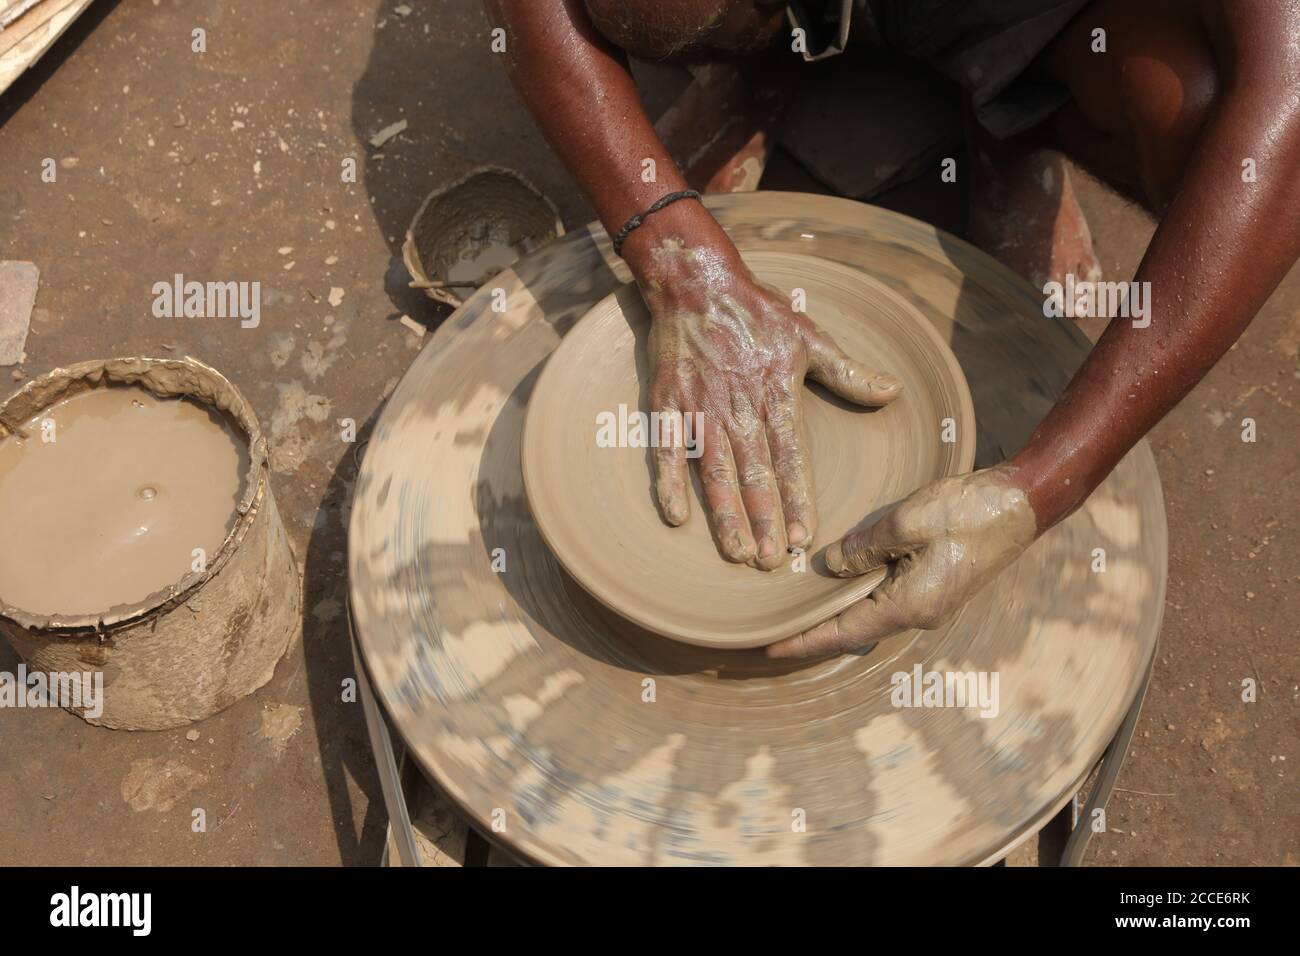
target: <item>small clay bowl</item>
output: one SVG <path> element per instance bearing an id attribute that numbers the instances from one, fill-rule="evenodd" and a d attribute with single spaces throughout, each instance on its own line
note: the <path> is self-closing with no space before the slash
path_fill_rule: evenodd
<path id="1" fill-rule="evenodd" d="M 804 390 L 804 412 L 813 465 L 819 527 L 813 548 L 800 571 L 793 560 L 770 572 L 727 562 L 716 548 L 709 529 L 693 463 L 691 517 L 678 529 L 663 523 L 652 493 L 653 451 L 645 447 L 610 447 L 597 431 L 601 413 L 649 411 L 647 339 L 650 318 L 636 288 L 630 285 L 603 300 L 574 326 L 548 360 L 529 401 L 520 452 L 528 502 L 543 538 L 570 575 L 603 604 L 642 627 L 686 643 L 718 648 L 759 647 L 817 625 L 871 592 L 885 571 L 843 580 L 826 571 L 822 550 L 929 481 L 971 470 L 977 430 L 970 391 L 956 358 L 930 323 L 890 287 L 861 271 L 806 255 L 766 252 L 743 256 L 760 280 L 789 296 L 795 287 L 805 290 L 808 314 L 847 352 L 874 370 L 892 373 L 905 383 L 900 399 L 874 411 L 849 405 L 816 386 Z M 945 419 L 952 419 L 951 442 L 943 441 Z"/>
<path id="2" fill-rule="evenodd" d="M 410 287 L 422 290 L 431 298 L 458 308 L 473 290 L 513 263 L 518 257 L 565 233 L 554 204 L 520 175 L 504 167 L 482 166 L 427 196 L 406 232 L 402 253 L 404 264 L 412 279 Z"/>

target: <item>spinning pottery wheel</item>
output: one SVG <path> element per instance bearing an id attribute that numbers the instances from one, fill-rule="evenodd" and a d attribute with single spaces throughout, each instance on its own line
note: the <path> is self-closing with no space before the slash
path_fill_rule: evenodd
<path id="1" fill-rule="evenodd" d="M 655 864 L 956 864 L 990 862 L 1036 830 L 1069 800 L 1117 732 L 1145 680 L 1164 606 L 1167 531 L 1158 477 L 1149 447 L 1141 443 L 1075 515 L 1049 533 L 938 630 L 895 635 L 864 653 L 813 662 L 768 662 L 759 651 L 718 650 L 681 644 L 640 629 L 599 604 L 563 572 L 535 527 L 521 483 L 520 442 L 527 401 L 543 365 L 569 327 L 630 277 L 599 229 L 585 229 L 547 246 L 500 274 L 443 324 L 394 392 L 373 433 L 354 495 L 349 550 L 352 608 L 359 647 L 383 707 L 419 764 L 482 830 L 521 858 L 544 863 Z M 1087 353 L 1087 340 L 1063 320 L 1044 317 L 1034 290 L 982 253 L 915 220 L 845 200 L 787 193 L 710 197 L 707 203 L 743 252 L 816 256 L 867 274 L 923 315 L 953 350 L 970 384 L 978 429 L 976 468 L 991 465 L 1019 447 Z M 923 670 L 997 673 L 1000 693 L 993 717 L 969 708 L 898 708 L 891 703 L 891 674 Z M 506 311 L 493 311 L 493 287 L 504 292 Z M 1105 549 L 1105 572 L 1092 571 L 1097 548 Z"/>

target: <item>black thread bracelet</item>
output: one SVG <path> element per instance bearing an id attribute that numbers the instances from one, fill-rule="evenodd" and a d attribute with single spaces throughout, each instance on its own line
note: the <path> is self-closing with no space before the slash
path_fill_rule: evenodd
<path id="1" fill-rule="evenodd" d="M 643 212 L 631 216 L 615 236 L 612 241 L 613 250 L 616 255 L 621 255 L 621 248 L 628 235 L 642 224 L 648 216 L 681 199 L 700 199 L 701 195 L 697 190 L 687 189 L 667 194 L 657 200 Z"/>

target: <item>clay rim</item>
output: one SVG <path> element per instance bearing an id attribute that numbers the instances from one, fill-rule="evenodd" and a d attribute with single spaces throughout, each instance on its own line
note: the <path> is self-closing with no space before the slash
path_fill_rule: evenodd
<path id="1" fill-rule="evenodd" d="M 459 178 L 430 192 L 421 203 L 406 230 L 402 247 L 403 264 L 411 278 L 408 287 L 421 290 L 432 299 L 457 308 L 463 305 L 467 296 L 460 296 L 449 287 L 433 287 L 433 281 L 420 258 L 414 234 L 415 227 L 422 219 L 431 203 L 445 196 L 472 180 L 487 174 L 504 175 L 515 180 L 544 203 L 552 214 L 554 226 L 554 239 L 565 236 L 565 230 L 557 208 L 552 200 L 538 189 L 526 178 L 514 170 L 496 165 L 481 165 L 475 167 Z"/>
<path id="2" fill-rule="evenodd" d="M 578 319 L 546 358 L 525 410 L 520 441 L 520 465 L 525 495 L 535 525 L 547 548 L 569 576 L 606 608 L 623 618 L 659 636 L 690 645 L 718 650 L 753 650 L 794 635 L 833 618 L 853 604 L 864 599 L 881 584 L 887 575 L 885 568 L 845 580 L 834 598 L 823 602 L 824 611 L 816 621 L 800 625 L 792 631 L 785 625 L 778 636 L 766 635 L 757 643 L 718 639 L 708 631 L 681 623 L 670 633 L 639 608 L 624 606 L 600 579 L 593 577 L 586 568 L 565 560 L 566 550 L 557 546 L 558 535 L 547 510 L 534 507 L 538 497 L 536 473 L 529 463 L 538 458 L 536 430 L 530 428 L 535 407 L 532 398 L 554 378 L 559 364 L 550 361 L 565 348 L 572 348 L 603 304 L 624 292 L 629 286 L 625 284 L 619 289 L 610 293 Z M 932 325 L 919 316 L 912 325 L 930 346 L 949 376 L 958 404 L 954 412 L 960 437 L 950 470 L 939 478 L 954 477 L 972 472 L 976 458 L 978 426 L 973 399 L 965 373 L 950 346 Z M 823 550 L 831 541 L 823 540 L 816 547 Z M 799 618 L 791 616 L 786 625 Z"/>
<path id="3" fill-rule="evenodd" d="M 266 493 L 268 476 L 268 445 L 251 405 L 231 382 L 217 370 L 188 355 L 181 358 L 127 357 L 86 361 L 55 369 L 27 383 L 0 404 L 0 441 L 12 436 L 21 424 L 57 402 L 107 384 L 139 386 L 162 398 L 188 397 L 203 406 L 223 414 L 237 429 L 247 442 L 250 458 L 235 522 L 203 572 L 189 571 L 175 583 L 148 595 L 142 601 L 111 606 L 103 612 L 90 614 L 34 614 L 8 604 L 0 596 L 0 619 L 11 621 L 23 628 L 82 637 L 88 631 L 96 633 L 135 624 L 171 611 L 218 573 L 234 553 L 255 520 Z"/>

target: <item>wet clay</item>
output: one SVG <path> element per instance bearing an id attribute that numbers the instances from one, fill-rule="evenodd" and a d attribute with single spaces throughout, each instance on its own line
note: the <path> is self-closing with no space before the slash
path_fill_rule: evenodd
<path id="1" fill-rule="evenodd" d="M 519 258 L 520 250 L 505 242 L 484 238 L 461 252 L 459 258 L 447 269 L 447 280 L 450 284 L 475 286 L 501 271 Z"/>
<path id="2" fill-rule="evenodd" d="M 248 446 L 224 419 L 189 399 L 161 399 L 145 389 L 132 386 L 102 386 L 64 399 L 23 424 L 18 433 L 0 442 L 0 508 L 9 545 L 0 551 L 0 600 L 32 614 L 94 614 L 118 605 L 137 602 L 174 584 L 193 569 L 197 548 L 204 562 L 214 556 L 232 527 L 249 463 Z"/>
<path id="3" fill-rule="evenodd" d="M 645 447 L 604 447 L 598 442 L 597 415 L 621 408 L 648 411 L 650 317 L 635 286 L 627 286 L 599 303 L 566 337 L 549 360 L 530 399 L 522 446 L 523 475 L 532 513 L 548 545 L 572 576 L 610 608 L 651 631 L 694 644 L 713 647 L 759 647 L 819 624 L 871 591 L 885 572 L 842 579 L 827 571 L 819 551 L 780 555 L 779 567 L 769 572 L 726 561 L 713 542 L 698 479 L 707 466 L 692 467 L 689 518 L 676 528 L 662 520 L 652 495 L 653 453 Z M 795 288 L 803 290 L 809 316 L 846 352 L 868 368 L 887 368 L 904 386 L 900 399 L 874 410 L 847 402 L 818 387 L 803 389 L 801 405 L 819 519 L 817 541 L 827 545 L 930 481 L 970 470 L 975 454 L 975 414 L 963 374 L 946 343 L 913 306 L 865 273 L 807 255 L 755 252 L 745 256 L 746 264 L 787 302 Z M 951 421 L 951 442 L 942 441 L 944 420 Z"/>
<path id="4" fill-rule="evenodd" d="M 719 549 L 728 560 L 771 571 L 781 566 L 790 547 L 806 550 L 816 537 L 817 517 L 802 398 L 805 378 L 858 407 L 881 407 L 897 399 L 904 388 L 897 376 L 871 368 L 847 353 L 807 309 L 808 277 L 797 274 L 786 291 L 763 283 L 739 254 L 690 244 L 680 236 L 668 236 L 650 247 L 650 264 L 637 272 L 638 287 L 652 318 L 646 351 L 649 357 L 649 407 L 652 411 L 679 410 L 701 417 L 703 440 L 697 471 Z M 685 457 L 670 450 L 656 450 L 656 493 L 666 522 L 681 526 L 688 518 L 690 472 Z M 870 311 L 867 302 L 850 302 L 850 314 Z"/>
<path id="5" fill-rule="evenodd" d="M 555 205 L 518 174 L 502 167 L 484 166 L 472 170 L 459 179 L 428 194 L 408 227 L 402 251 L 404 264 L 412 278 L 412 287 L 423 289 L 431 298 L 458 307 L 470 290 L 515 261 L 521 255 L 554 236 L 564 234 Z"/>
<path id="6" fill-rule="evenodd" d="M 1026 494 L 1011 481 L 1015 471 L 1007 465 L 937 481 L 909 496 L 871 526 L 853 533 L 828 547 L 825 561 L 829 572 L 851 579 L 876 573 L 892 562 L 894 572 L 866 599 L 814 629 L 769 649 L 775 657 L 813 656 L 862 648 L 911 624 L 937 628 L 987 582 L 1023 553 L 1036 538 L 1037 521 Z"/>
<path id="7" fill-rule="evenodd" d="M 538 250 L 496 277 L 507 311 L 495 312 L 490 288 L 476 294 L 433 335 L 385 406 L 373 432 L 355 490 L 349 537 L 350 594 L 357 639 L 377 693 L 414 759 L 476 824 L 522 859 L 543 863 L 915 865 L 989 863 L 1046 822 L 1069 799 L 1113 739 L 1152 661 L 1166 593 L 1166 525 L 1158 475 L 1148 444 L 1140 443 L 1075 514 L 1043 535 L 937 629 L 890 636 L 869 653 L 798 662 L 766 660 L 761 651 L 701 648 L 656 636 L 611 612 L 566 574 L 543 540 L 524 494 L 520 448 L 526 407 L 543 367 L 575 323 L 632 278 L 599 228 L 587 228 Z M 910 218 L 845 200 L 799 193 L 705 197 L 741 252 L 811 256 L 860 272 L 918 311 L 953 351 L 969 384 L 978 425 L 976 468 L 994 467 L 1020 447 L 1088 352 L 1087 340 L 1064 319 L 1045 318 L 1036 290 L 973 247 Z M 971 708 L 894 706 L 891 680 L 922 670 L 998 675 L 999 706 L 989 718 Z M 901 411 L 914 396 L 910 388 L 876 416 Z M 1095 548 L 1105 549 L 1106 571 L 1093 571 Z"/>

